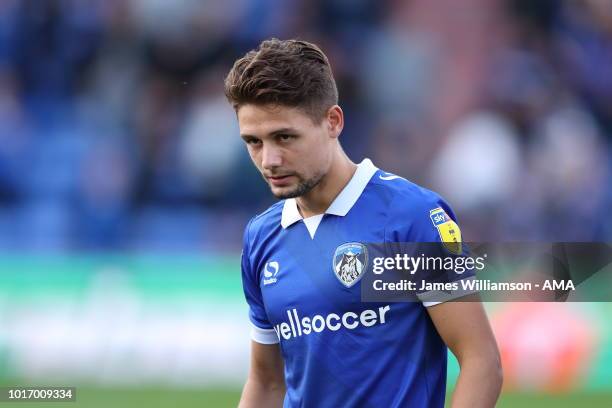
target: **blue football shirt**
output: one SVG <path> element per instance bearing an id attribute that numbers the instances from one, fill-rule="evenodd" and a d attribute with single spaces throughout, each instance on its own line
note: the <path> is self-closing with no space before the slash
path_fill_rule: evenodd
<path id="1" fill-rule="evenodd" d="M 377 169 L 370 160 L 366 159 L 359 164 L 354 175 L 324 214 L 302 219 L 294 198 L 281 201 L 251 220 L 245 229 L 242 262 L 242 276 L 254 341 L 265 344 L 279 343 L 285 366 L 286 394 L 283 407 L 443 407 L 446 388 L 447 349 L 425 309 L 437 302 L 362 302 L 360 284 L 361 265 L 344 272 L 340 266 L 358 258 L 361 242 L 440 242 L 445 232 L 438 224 L 444 223 L 456 237 L 458 232 L 452 211 L 439 196 L 400 177 Z M 338 260 L 338 248 L 346 259 Z"/>

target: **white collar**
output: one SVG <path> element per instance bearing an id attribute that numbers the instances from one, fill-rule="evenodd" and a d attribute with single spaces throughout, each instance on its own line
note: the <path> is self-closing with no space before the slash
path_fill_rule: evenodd
<path id="1" fill-rule="evenodd" d="M 359 198 L 371 178 L 378 169 L 370 160 L 366 158 L 362 162 L 357 165 L 357 169 L 348 183 L 331 204 L 324 214 L 331 214 L 339 216 L 345 216 L 350 210 Z M 281 223 L 282 227 L 286 228 L 298 221 L 302 220 L 302 216 L 299 212 L 295 198 L 291 198 L 285 200 L 282 212 Z"/>

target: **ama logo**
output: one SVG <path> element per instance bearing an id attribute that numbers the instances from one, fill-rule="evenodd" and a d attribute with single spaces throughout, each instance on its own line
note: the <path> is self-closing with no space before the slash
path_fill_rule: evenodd
<path id="1" fill-rule="evenodd" d="M 267 285 L 272 284 L 277 282 L 277 275 L 279 271 L 279 263 L 276 261 L 268 261 L 264 266 L 264 271 L 263 273 L 264 277 L 263 282 L 264 286 Z"/>

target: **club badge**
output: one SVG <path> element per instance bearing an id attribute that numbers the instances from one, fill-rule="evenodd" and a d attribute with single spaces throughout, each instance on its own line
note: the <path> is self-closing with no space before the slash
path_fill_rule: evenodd
<path id="1" fill-rule="evenodd" d="M 336 248 L 333 259 L 333 271 L 338 280 L 345 286 L 350 288 L 359 281 L 366 269 L 368 260 L 368 255 L 366 246 L 360 243 L 354 242 L 346 243 Z"/>

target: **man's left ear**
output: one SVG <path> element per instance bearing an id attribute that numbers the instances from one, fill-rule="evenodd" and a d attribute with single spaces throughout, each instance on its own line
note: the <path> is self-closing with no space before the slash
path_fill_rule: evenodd
<path id="1" fill-rule="evenodd" d="M 344 117 L 342 109 L 337 105 L 333 105 L 335 106 L 330 107 L 327 113 L 327 120 L 330 137 L 336 138 L 339 137 L 344 125 Z"/>

